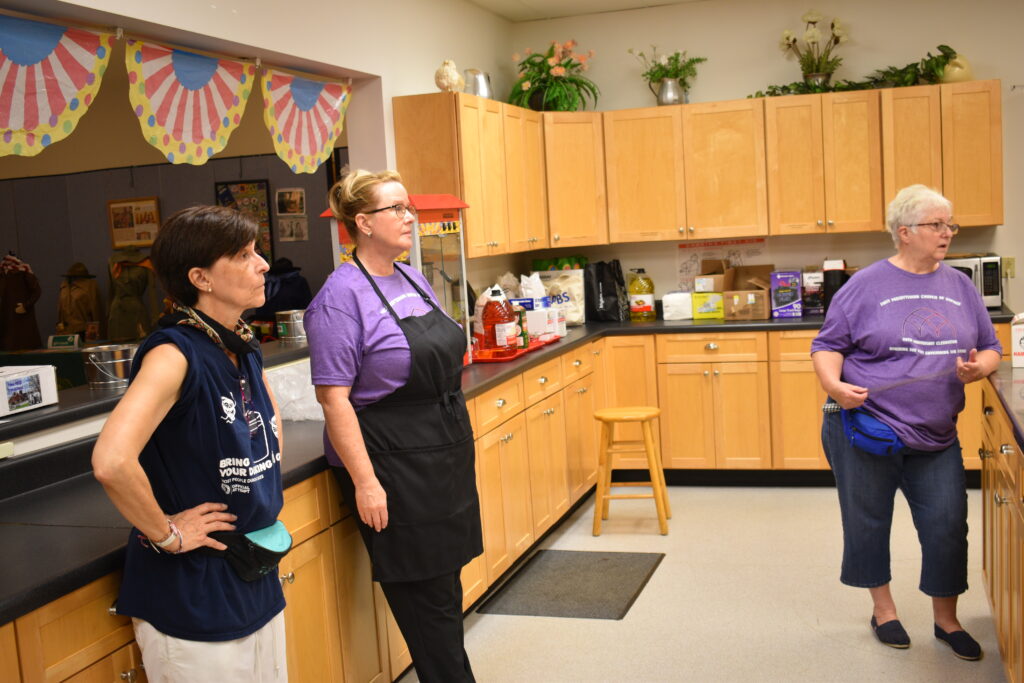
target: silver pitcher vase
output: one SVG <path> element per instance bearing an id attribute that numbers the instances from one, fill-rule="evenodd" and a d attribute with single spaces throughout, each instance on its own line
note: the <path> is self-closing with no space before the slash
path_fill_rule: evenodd
<path id="1" fill-rule="evenodd" d="M 662 78 L 657 94 L 657 102 L 659 106 L 681 104 L 688 102 L 688 92 L 682 89 L 677 79 L 669 78 Z"/>

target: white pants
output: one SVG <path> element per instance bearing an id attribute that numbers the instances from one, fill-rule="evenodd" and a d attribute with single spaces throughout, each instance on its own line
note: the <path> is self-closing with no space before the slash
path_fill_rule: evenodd
<path id="1" fill-rule="evenodd" d="M 287 671 L 284 617 L 283 610 L 258 631 L 240 639 L 216 642 L 195 641 L 176 638 L 161 633 L 148 622 L 132 618 L 136 640 L 140 648 L 147 678 L 152 683 L 287 683 Z"/>

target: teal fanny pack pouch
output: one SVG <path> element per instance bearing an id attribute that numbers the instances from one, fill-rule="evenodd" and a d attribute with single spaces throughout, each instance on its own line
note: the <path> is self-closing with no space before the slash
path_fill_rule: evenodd
<path id="1" fill-rule="evenodd" d="M 225 558 L 243 581 L 250 582 L 255 581 L 275 570 L 281 559 L 291 550 L 292 538 L 282 521 L 278 520 L 269 527 L 246 533 L 221 531 L 209 533 L 210 537 L 227 545 L 227 550 L 217 550 L 207 547 L 201 549 L 203 553 Z"/>
<path id="2" fill-rule="evenodd" d="M 882 456 L 890 456 L 902 452 L 906 447 L 892 428 L 863 409 L 858 408 L 851 410 L 844 409 L 840 410 L 845 435 L 853 446 L 871 454 Z"/>

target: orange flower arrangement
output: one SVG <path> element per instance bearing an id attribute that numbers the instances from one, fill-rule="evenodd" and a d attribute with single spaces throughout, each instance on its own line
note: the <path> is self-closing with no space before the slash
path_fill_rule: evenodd
<path id="1" fill-rule="evenodd" d="M 512 104 L 539 110 L 574 111 L 585 108 L 588 97 L 595 106 L 600 91 L 591 80 L 582 75 L 589 67 L 588 61 L 594 56 L 593 49 L 586 53 L 578 53 L 574 51 L 578 44 L 574 39 L 563 43 L 553 41 L 545 53 L 535 53 L 528 48 L 522 57 L 518 54 L 513 55 L 513 59 L 517 64 L 519 75 L 511 90 L 508 101 Z"/>

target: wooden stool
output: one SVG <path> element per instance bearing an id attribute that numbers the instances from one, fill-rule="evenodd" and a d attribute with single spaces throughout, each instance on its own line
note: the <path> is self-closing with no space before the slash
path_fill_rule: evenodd
<path id="1" fill-rule="evenodd" d="M 601 424 L 601 432 L 593 530 L 593 535 L 600 535 L 601 519 L 608 519 L 610 499 L 654 498 L 661 534 L 665 536 L 668 532 L 667 520 L 671 515 L 662 465 L 656 448 L 652 430 L 652 421 L 660 415 L 660 408 L 639 406 L 600 409 L 593 415 Z M 613 453 L 646 453 L 650 478 L 648 482 L 611 482 Z M 615 423 L 640 422 L 644 441 L 634 441 L 614 440 Z M 651 486 L 651 494 L 610 494 L 611 486 Z"/>

